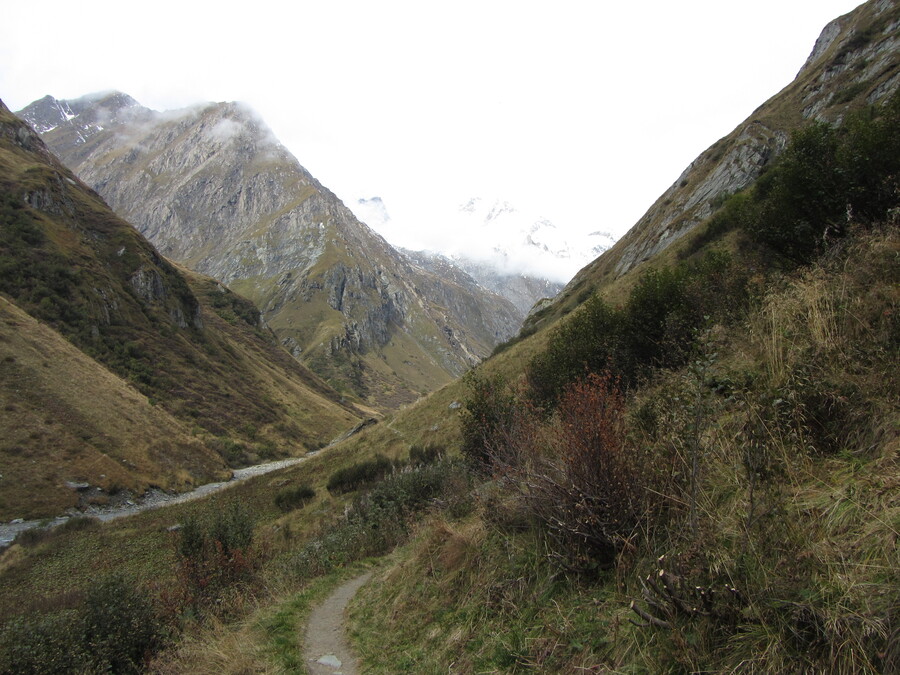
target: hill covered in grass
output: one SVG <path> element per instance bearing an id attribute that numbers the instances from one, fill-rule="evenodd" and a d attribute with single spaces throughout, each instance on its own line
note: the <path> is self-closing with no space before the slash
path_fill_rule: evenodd
<path id="1" fill-rule="evenodd" d="M 2 517 L 51 516 L 78 501 L 71 484 L 90 483 L 108 493 L 123 489 L 141 492 L 149 486 L 180 488 L 228 475 L 228 467 L 281 456 L 294 456 L 319 447 L 356 423 L 363 414 L 340 400 L 340 396 L 278 346 L 253 305 L 216 282 L 173 266 L 49 153 L 39 137 L 5 108 L 0 108 L 0 290 L 4 295 L 5 339 L 2 344 L 3 434 L 4 480 L 16 489 L 4 490 Z"/>

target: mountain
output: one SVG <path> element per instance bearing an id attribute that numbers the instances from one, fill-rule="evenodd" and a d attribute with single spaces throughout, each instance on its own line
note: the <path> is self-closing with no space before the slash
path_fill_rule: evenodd
<path id="1" fill-rule="evenodd" d="M 572 309 L 595 290 L 613 281 L 663 252 L 701 224 L 721 206 L 727 197 L 751 185 L 784 149 L 793 131 L 812 121 L 839 123 L 851 110 L 888 99 L 900 85 L 900 36 L 900 10 L 892 0 L 865 3 L 850 13 L 836 19 L 824 28 L 808 58 L 793 81 L 780 92 L 758 107 L 744 122 L 697 157 L 624 236 L 602 255 L 579 271 L 562 292 L 554 305 L 533 320 L 545 325 Z"/>
<path id="2" fill-rule="evenodd" d="M 167 257 L 216 279 L 253 300 L 278 338 L 299 359 L 345 393 L 385 410 L 412 400 L 463 373 L 519 328 L 523 316 L 511 303 L 480 288 L 461 286 L 413 265 L 365 225 L 296 161 L 249 108 L 235 103 L 210 104 L 172 113 L 157 113 L 141 107 L 124 94 L 114 93 L 67 101 L 39 100 L 18 113 L 36 129 L 47 129 L 42 137 L 67 165 L 96 190 Z"/>
<path id="3" fill-rule="evenodd" d="M 445 278 L 452 277 L 460 279 L 462 283 L 474 284 L 508 300 L 525 316 L 541 300 L 553 298 L 563 288 L 563 284 L 523 274 L 511 274 L 503 272 L 490 262 L 482 262 L 461 256 L 448 257 L 439 253 L 428 251 L 413 251 L 406 249 L 399 249 L 417 265 Z"/>
<path id="4" fill-rule="evenodd" d="M 444 266 L 448 260 L 467 273 L 485 288 L 506 298 L 526 315 L 537 302 L 554 297 L 575 272 L 611 246 L 615 240 L 607 233 L 596 231 L 580 235 L 561 232 L 550 220 L 518 208 L 506 201 L 472 198 L 448 213 L 435 213 L 435 221 L 441 226 L 433 229 L 422 241 L 432 240 L 427 249 L 415 251 L 415 256 L 421 264 Z M 353 208 L 359 218 L 389 238 L 401 241 L 409 238 L 392 219 L 382 199 L 376 196 L 357 200 Z M 430 257 L 435 259 L 430 263 L 425 261 Z"/>
<path id="5" fill-rule="evenodd" d="M 475 235 L 477 243 L 474 252 L 456 250 L 456 254 L 485 263 L 492 263 L 500 272 L 525 274 L 557 281 L 568 281 L 575 271 L 610 247 L 615 241 L 608 233 L 597 231 L 579 233 L 563 232 L 554 223 L 538 214 L 524 210 L 509 202 L 497 199 L 491 200 L 475 197 L 460 206 L 454 220 L 460 228 Z"/>
<path id="6" fill-rule="evenodd" d="M 74 486 L 85 484 L 101 488 L 107 496 L 123 489 L 139 493 L 151 486 L 178 489 L 229 476 L 229 468 L 267 458 L 300 454 L 319 447 L 359 421 L 365 414 L 345 403 L 336 392 L 287 354 L 260 320 L 258 309 L 214 280 L 172 265 L 49 152 L 39 136 L 0 103 L 0 394 L 2 486 L 0 518 L 54 515 L 79 502 Z"/>

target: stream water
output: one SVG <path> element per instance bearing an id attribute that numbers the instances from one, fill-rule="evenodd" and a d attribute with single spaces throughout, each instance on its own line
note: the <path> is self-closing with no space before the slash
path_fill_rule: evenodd
<path id="1" fill-rule="evenodd" d="M 304 457 L 288 459 L 265 463 L 234 470 L 232 478 L 228 481 L 204 484 L 188 492 L 171 494 L 157 489 L 150 489 L 142 496 L 113 507 L 92 506 L 83 511 L 72 510 L 69 514 L 52 519 L 36 520 L 27 520 L 17 519 L 11 522 L 0 524 L 0 550 L 10 544 L 20 532 L 38 527 L 53 527 L 63 524 L 72 517 L 87 516 L 106 522 L 148 510 L 172 504 L 187 502 L 210 494 L 234 485 L 243 480 L 297 464 L 316 454 L 310 453 Z"/>

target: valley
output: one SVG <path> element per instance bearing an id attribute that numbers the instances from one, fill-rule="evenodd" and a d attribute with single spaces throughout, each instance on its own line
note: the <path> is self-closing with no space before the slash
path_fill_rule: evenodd
<path id="1" fill-rule="evenodd" d="M 160 114 L 121 92 L 38 100 L 15 115 L 0 103 L 0 547 L 0 674 L 62 672 L 304 672 L 353 657 L 307 631 L 343 632 L 364 673 L 893 672 L 900 670 L 900 377 L 900 7 L 895 0 L 871 0 L 826 25 L 795 79 L 693 160 L 622 239 L 598 254 L 563 287 L 522 275 L 514 283 L 472 259 L 396 249 L 362 222 L 283 147 L 256 113 L 239 103 L 210 103 Z"/>
<path id="2" fill-rule="evenodd" d="M 525 314 L 502 296 L 486 290 L 462 271 L 449 278 L 414 263 L 361 222 L 289 154 L 252 110 L 237 104 L 213 104 L 163 114 L 144 108 L 126 94 L 112 93 L 69 101 L 44 98 L 18 113 L 40 131 L 48 147 L 169 258 L 212 277 L 253 301 L 284 347 L 346 397 L 384 412 L 410 402 L 457 377 L 491 352 L 494 346 L 515 334 Z"/>

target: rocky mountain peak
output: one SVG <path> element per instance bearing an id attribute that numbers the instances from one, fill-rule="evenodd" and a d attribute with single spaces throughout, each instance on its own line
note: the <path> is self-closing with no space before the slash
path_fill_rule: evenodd
<path id="1" fill-rule="evenodd" d="M 417 397 L 465 371 L 518 329 L 524 317 L 511 303 L 476 286 L 442 278 L 414 265 L 364 224 L 281 145 L 257 114 L 240 103 L 212 103 L 168 113 L 118 114 L 114 130 L 98 124 L 74 136 L 84 115 L 69 101 L 74 123 L 51 128 L 43 137 L 62 159 L 168 257 L 221 281 L 253 300 L 261 308 L 265 320 L 290 352 L 341 388 L 377 406 L 389 408 Z M 140 290 L 153 291 L 152 279 L 138 279 Z M 128 111 L 147 110 L 131 106 Z"/>

